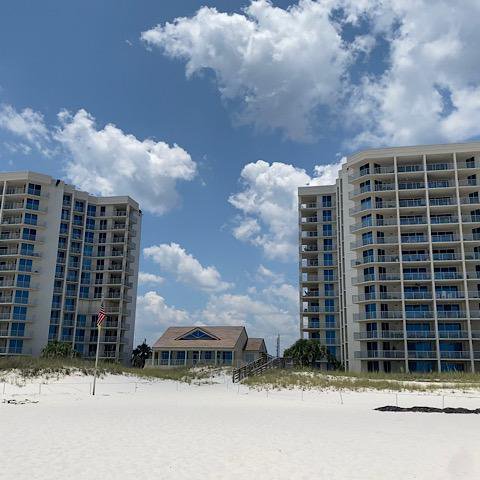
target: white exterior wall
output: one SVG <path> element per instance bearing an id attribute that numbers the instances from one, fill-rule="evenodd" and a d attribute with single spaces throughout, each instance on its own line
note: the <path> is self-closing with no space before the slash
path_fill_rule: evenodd
<path id="1" fill-rule="evenodd" d="M 128 197 L 95 197 L 51 177 L 33 172 L 0 173 L 1 202 L 0 207 L 0 293 L 0 339 L 0 355 L 25 354 L 39 355 L 50 338 L 69 342 L 86 357 L 92 357 L 96 332 L 94 317 L 100 308 L 101 298 L 94 298 L 94 288 L 100 288 L 105 298 L 105 309 L 116 313 L 107 316 L 101 340 L 101 357 L 128 362 L 133 344 L 141 223 L 141 214 L 137 203 Z M 27 290 L 18 285 L 18 275 L 28 274 L 31 278 L 28 304 L 17 303 L 15 296 L 17 290 Z M 22 272 L 19 268 L 20 259 L 32 259 L 32 272 Z M 35 239 L 23 240 L 14 236 L 24 234 L 25 228 L 37 230 Z M 82 273 L 90 272 L 90 282 L 81 284 L 89 289 L 89 295 L 80 292 Z M 24 255 L 20 251 L 21 243 L 33 245 L 34 255 Z M 41 185 L 40 195 L 28 195 L 28 184 Z M 32 210 L 27 208 L 27 199 L 39 200 L 39 210 Z M 36 214 L 38 218 L 37 225 L 29 225 L 25 219 L 28 214 Z M 19 318 L 14 309 L 27 307 L 26 319 Z M 84 208 L 83 214 L 74 210 L 76 200 L 83 202 Z M 96 206 L 96 216 L 87 214 L 88 205 Z M 112 262 L 121 266 L 117 272 L 109 273 Z M 93 233 L 93 242 L 85 242 L 85 232 Z M 17 330 L 19 323 L 25 323 L 25 331 L 19 335 Z M 72 242 L 78 242 L 79 254 L 72 252 Z M 86 244 L 92 247 L 92 256 L 84 254 Z M 57 264 L 64 267 L 63 275 L 56 275 Z M 86 324 L 78 323 L 79 315 L 86 315 Z M 104 273 L 102 281 L 95 282 L 96 273 Z M 106 229 L 99 230 L 101 220 L 107 221 Z M 94 228 L 87 228 L 87 218 L 95 223 Z M 71 200 L 70 206 L 64 205 L 64 194 Z M 69 273 L 78 275 L 76 280 L 68 281 Z M 91 271 L 83 261 L 89 257 L 91 262 Z M 99 243 L 100 234 L 105 234 L 106 243 Z M 69 220 L 62 219 L 62 208 L 69 216 Z M 99 255 L 99 246 L 105 246 L 105 254 Z M 66 248 L 60 248 L 59 241 L 63 237 Z M 60 232 L 61 223 L 67 226 L 64 234 Z M 15 264 L 14 270 L 6 270 L 6 265 Z M 61 300 L 52 306 L 53 295 Z M 66 298 L 75 304 L 67 309 Z M 96 270 L 101 261 L 105 262 L 102 270 Z M 100 215 L 101 206 L 105 206 L 105 216 Z M 78 215 L 78 225 L 74 225 L 74 215 Z M 126 211 L 127 215 L 118 216 L 117 212 Z M 64 260 L 57 260 L 57 255 L 64 255 Z M 79 239 L 73 239 L 73 233 L 78 234 Z M 12 294 L 15 300 L 7 302 Z M 115 257 L 109 255 L 115 251 Z"/>

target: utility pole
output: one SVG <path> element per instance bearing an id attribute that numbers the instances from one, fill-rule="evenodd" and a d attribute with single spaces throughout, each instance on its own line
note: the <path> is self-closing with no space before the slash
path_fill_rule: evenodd
<path id="1" fill-rule="evenodd" d="M 276 351 L 276 357 L 279 358 L 280 356 L 280 334 L 277 334 Z"/>

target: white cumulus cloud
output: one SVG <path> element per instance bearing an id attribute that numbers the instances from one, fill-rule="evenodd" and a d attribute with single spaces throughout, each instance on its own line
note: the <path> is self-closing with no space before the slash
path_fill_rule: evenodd
<path id="1" fill-rule="evenodd" d="M 162 277 L 158 275 L 150 273 L 144 272 L 139 272 L 138 276 L 138 280 L 139 284 L 160 284 L 164 283 L 165 279 Z"/>
<path id="2" fill-rule="evenodd" d="M 184 325 L 188 324 L 190 320 L 190 316 L 188 312 L 168 305 L 163 297 L 154 291 L 149 291 L 142 295 L 137 296 L 136 321 L 136 327 L 135 336 L 137 341 L 141 341 L 145 338 L 153 343 L 164 331 L 167 327 L 172 326 Z"/>
<path id="3" fill-rule="evenodd" d="M 191 285 L 201 290 L 208 292 L 220 292 L 232 287 L 232 284 L 222 280 L 221 276 L 217 269 L 213 266 L 204 267 L 195 257 L 187 252 L 179 245 L 173 242 L 169 244 L 162 244 L 144 248 L 143 252 L 146 258 L 150 259 L 159 265 L 163 272 L 167 272 L 174 275 L 179 282 Z"/>
<path id="4" fill-rule="evenodd" d="M 18 112 L 12 105 L 4 104 L 0 106 L 0 128 L 1 128 L 31 144 L 44 154 L 48 156 L 51 153 L 46 145 L 50 140 L 50 133 L 42 114 L 29 108 L 25 108 Z M 30 153 L 31 149 L 28 145 L 24 143 L 16 144 L 8 143 L 9 150 L 15 152 L 20 151 L 26 154 Z"/>
<path id="5" fill-rule="evenodd" d="M 192 180 L 196 174 L 196 165 L 186 151 L 177 145 L 171 146 L 162 141 L 156 142 L 149 139 L 139 140 L 134 135 L 125 133 L 113 124 L 108 124 L 102 129 L 98 129 L 92 116 L 82 108 L 74 115 L 64 111 L 59 114 L 60 126 L 55 135 L 56 140 L 61 143 L 71 157 L 66 166 L 66 174 L 69 180 L 77 186 L 94 194 L 109 195 L 129 195 L 140 203 L 142 208 L 155 214 L 162 214 L 179 204 L 179 197 L 176 188 L 176 182 Z"/>
<path id="6" fill-rule="evenodd" d="M 281 129 L 289 138 L 304 139 L 311 137 L 312 117 L 318 107 L 332 107 L 343 94 L 346 70 L 353 60 L 356 51 L 365 51 L 373 46 L 374 39 L 362 35 L 357 42 L 347 43 L 341 38 L 338 15 L 333 15 L 336 8 L 343 2 L 302 0 L 287 9 L 276 7 L 268 0 L 254 0 L 240 13 L 223 13 L 214 8 L 203 7 L 191 18 L 177 18 L 171 23 L 160 25 L 142 33 L 141 37 L 148 46 L 158 47 L 169 57 L 184 60 L 188 77 L 207 68 L 215 72 L 220 94 L 224 100 L 239 99 L 243 107 L 238 118 L 244 122 L 252 123 L 261 129 Z"/>

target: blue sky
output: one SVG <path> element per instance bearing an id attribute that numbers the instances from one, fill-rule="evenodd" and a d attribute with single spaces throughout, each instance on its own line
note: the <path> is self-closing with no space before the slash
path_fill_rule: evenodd
<path id="1" fill-rule="evenodd" d="M 297 277 L 295 190 L 299 184 L 327 183 L 334 177 L 343 156 L 364 147 L 468 140 L 479 136 L 480 115 L 479 30 L 471 20 L 480 14 L 478 2 L 468 0 L 460 13 L 447 2 L 356 2 L 352 0 L 256 1 L 132 1 L 32 2 L 18 0 L 3 6 L 0 18 L 0 165 L 2 170 L 35 170 L 57 176 L 96 194 L 129 194 L 141 203 L 144 212 L 141 264 L 142 275 L 139 289 L 137 339 L 154 340 L 167 325 L 201 323 L 245 323 L 252 335 L 264 335 L 272 346 L 275 335 L 281 333 L 287 345 L 297 334 Z"/>

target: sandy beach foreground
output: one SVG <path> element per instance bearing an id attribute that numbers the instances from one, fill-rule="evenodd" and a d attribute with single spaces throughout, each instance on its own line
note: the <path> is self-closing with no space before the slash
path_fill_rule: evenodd
<path id="1" fill-rule="evenodd" d="M 0 408 L 0 451 L 2 455 L 1 479 L 125 479 L 137 477 L 147 479 L 353 479 L 477 479 L 480 474 L 480 416 L 412 413 L 387 413 L 374 411 L 375 407 L 398 403 L 403 406 L 417 405 L 479 407 L 479 396 L 451 393 L 443 398 L 437 394 L 400 394 L 372 392 L 327 392 L 290 390 L 258 391 L 231 384 L 227 377 L 219 377 L 214 384 L 192 385 L 170 381 L 147 382 L 133 377 L 105 376 L 98 384 L 97 397 L 88 395 L 91 377 L 71 376 L 40 385 L 37 379 L 20 388 L 6 383 L 3 398 L 7 400 L 39 402 L 21 404 L 1 403 Z"/>

